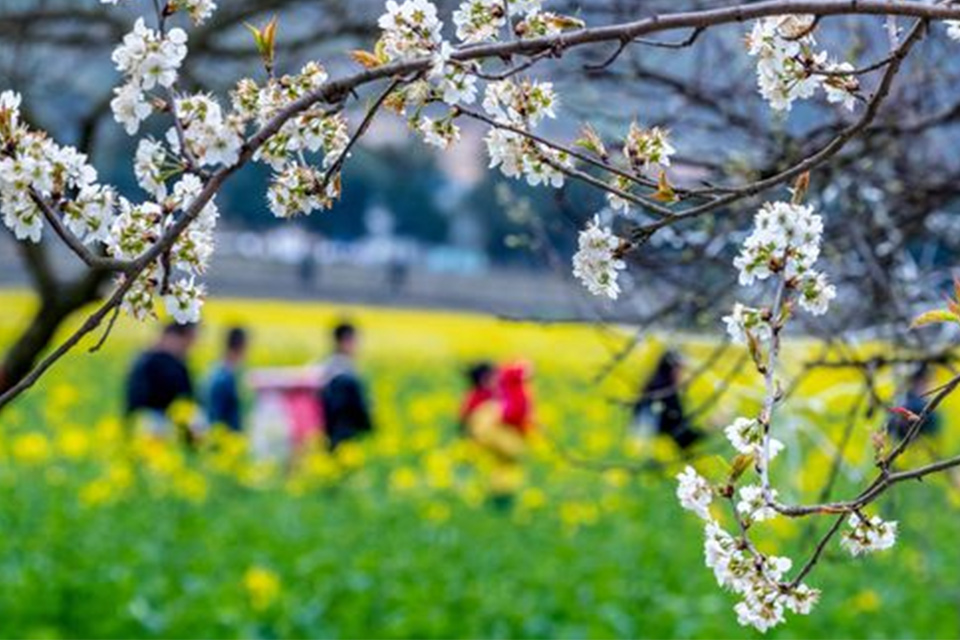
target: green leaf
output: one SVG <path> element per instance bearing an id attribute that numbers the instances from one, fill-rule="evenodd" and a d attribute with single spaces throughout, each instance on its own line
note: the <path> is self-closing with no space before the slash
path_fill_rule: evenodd
<path id="1" fill-rule="evenodd" d="M 925 312 L 914 319 L 910 328 L 916 328 L 928 325 L 952 322 L 960 324 L 960 317 L 950 311 L 940 309 Z"/>

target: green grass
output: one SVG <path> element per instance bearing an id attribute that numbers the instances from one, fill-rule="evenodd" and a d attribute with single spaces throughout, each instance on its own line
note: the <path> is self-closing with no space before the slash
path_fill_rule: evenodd
<path id="1" fill-rule="evenodd" d="M 594 388 L 588 380 L 621 338 L 580 327 L 545 327 L 505 324 L 480 317 L 349 309 L 366 332 L 364 368 L 371 380 L 381 436 L 363 446 L 358 460 L 317 460 L 321 471 L 294 475 L 253 467 L 219 454 L 167 458 L 131 452 L 115 428 L 122 377 L 130 359 L 152 330 L 123 321 L 102 354 L 75 354 L 0 418 L 0 637 L 756 637 L 736 624 L 733 597 L 720 591 L 703 563 L 700 521 L 678 508 L 672 479 L 661 473 L 603 473 L 571 465 L 546 444 L 529 460 L 526 488 L 513 511 L 494 510 L 483 498 L 486 475 L 455 436 L 452 420 L 461 390 L 460 367 L 473 356 L 528 357 L 534 363 L 541 430 L 585 458 L 637 465 L 655 453 L 630 451 L 621 436 L 626 416 L 604 397 L 629 395 L 659 347 L 646 344 L 619 374 Z M 842 556 L 835 545 L 808 582 L 824 591 L 822 600 L 809 617 L 793 617 L 769 637 L 952 638 L 960 634 L 960 555 L 956 492 L 941 479 L 900 489 L 878 509 L 901 523 L 901 538 L 894 550 L 861 560 Z M 322 333 L 341 309 L 237 301 L 211 304 L 206 335 L 193 365 L 202 371 L 213 356 L 217 333 L 230 322 L 241 320 L 255 327 L 255 363 L 295 363 L 323 355 Z M 816 429 L 835 441 L 847 398 L 841 390 L 849 379 L 812 380 L 792 415 L 804 432 Z M 798 500 L 815 496 L 830 458 L 801 433 L 795 438 L 801 455 L 778 466 L 778 484 Z M 800 561 L 828 522 L 773 524 L 764 543 Z M 718 425 L 756 402 L 749 373 L 742 375 L 708 421 Z M 245 577 L 251 568 L 263 569 L 278 581 L 278 592 L 260 603 Z M 0 304 L 12 311 L 0 326 L 0 343 L 27 312 L 29 301 L 0 295 Z M 848 455 L 852 468 L 868 469 L 868 428 L 859 424 Z M 721 367 L 692 389 L 691 403 L 706 396 L 725 371 Z M 42 434 L 49 454 L 30 462 L 28 434 Z M 807 403 L 815 390 L 831 392 L 822 410 L 813 411 Z M 684 347 L 693 360 L 710 345 L 689 340 Z M 399 470 L 414 472 L 416 487 L 402 489 Z M 836 493 L 845 496 L 857 482 L 845 476 Z M 107 499 L 91 497 L 98 482 L 109 488 Z M 87 451 L 71 450 L 71 438 L 87 443 Z"/>

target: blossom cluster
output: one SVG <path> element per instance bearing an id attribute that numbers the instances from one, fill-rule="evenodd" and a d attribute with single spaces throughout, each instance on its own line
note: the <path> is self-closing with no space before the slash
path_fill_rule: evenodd
<path id="1" fill-rule="evenodd" d="M 744 243 L 740 253 L 733 263 L 739 269 L 739 284 L 746 286 L 778 276 L 782 278 L 787 290 L 796 292 L 799 306 L 814 315 L 822 315 L 827 311 L 830 303 L 836 296 L 836 288 L 828 282 L 825 275 L 812 268 L 820 255 L 823 227 L 822 217 L 814 213 L 812 207 L 785 202 L 765 203 L 755 216 L 753 230 Z M 738 304 L 731 315 L 724 318 L 729 335 L 735 342 L 746 343 L 752 337 L 762 341 L 772 335 L 771 322 L 779 322 L 762 311 Z"/>
<path id="2" fill-rule="evenodd" d="M 582 28 L 585 24 L 576 18 L 545 11 L 542 7 L 542 0 L 511 0 L 507 2 L 500 0 L 467 0 L 461 3 L 453 15 L 457 38 L 465 44 L 471 44 L 498 40 L 508 26 L 513 35 L 522 38 L 531 38 L 555 35 L 570 29 Z"/>
<path id="3" fill-rule="evenodd" d="M 21 115 L 21 95 L 11 91 L 0 92 L 0 211 L 4 223 L 18 240 L 40 242 L 44 225 L 44 213 L 39 201 L 62 203 L 65 212 L 64 223 L 81 242 L 92 242 L 103 237 L 112 215 L 114 195 L 111 189 L 97 185 L 97 174 L 85 155 L 80 153 L 73 147 L 57 145 L 44 134 L 30 129 L 23 121 Z"/>
<path id="4" fill-rule="evenodd" d="M 811 98 L 818 89 L 823 89 L 829 103 L 839 103 L 851 111 L 855 106 L 859 86 L 851 64 L 830 61 L 827 52 L 816 50 L 816 41 L 813 34 L 816 26 L 816 17 L 811 15 L 788 15 L 764 18 L 757 21 L 746 39 L 748 54 L 757 58 L 757 78 L 759 92 L 776 111 L 789 111 L 796 100 Z"/>
<path id="5" fill-rule="evenodd" d="M 113 51 L 113 60 L 118 70 L 124 74 L 125 84 L 116 89 L 111 105 L 115 119 L 124 126 L 129 135 L 134 135 L 139 129 L 141 123 L 151 115 L 153 109 L 147 92 L 159 87 L 170 89 L 176 82 L 179 69 L 187 53 L 187 34 L 183 29 L 175 28 L 164 34 L 147 26 L 142 17 L 136 21 L 133 31 L 125 36 L 122 43 Z"/>
<path id="6" fill-rule="evenodd" d="M 713 571 L 719 584 L 742 597 L 735 607 L 739 623 L 764 632 L 784 621 L 786 611 L 807 615 L 820 596 L 819 591 L 804 585 L 799 578 L 789 581 L 783 578 L 793 565 L 789 558 L 770 556 L 758 550 L 748 534 L 756 524 L 776 518 L 784 510 L 778 501 L 778 492 L 769 485 L 769 464 L 784 448 L 784 444 L 770 435 L 773 408 L 778 400 L 778 387 L 773 377 L 776 363 L 775 339 L 788 317 L 792 300 L 813 314 L 823 313 L 836 293 L 823 274 L 812 269 L 821 252 L 823 221 L 810 206 L 784 202 L 766 203 L 755 216 L 754 227 L 734 262 L 743 287 L 774 278 L 778 284 L 774 308 L 756 308 L 737 303 L 732 314 L 723 319 L 734 342 L 749 343 L 759 370 L 767 375 L 767 396 L 764 409 L 757 418 L 739 417 L 723 431 L 738 455 L 732 463 L 732 471 L 725 484 L 716 489 L 690 466 L 678 475 L 677 496 L 681 506 L 705 520 L 705 563 Z M 897 524 L 875 517 L 868 518 L 855 511 L 849 520 L 850 528 L 843 536 L 840 544 L 854 555 L 886 549 L 895 543 Z M 724 530 L 709 508 L 718 495 L 729 499 L 740 533 L 736 536 Z M 750 466 L 763 482 L 735 487 Z M 766 362 L 760 363 L 761 344 L 770 343 Z M 802 193 L 803 185 L 798 183 L 795 197 Z"/>
<path id="7" fill-rule="evenodd" d="M 710 483 L 689 465 L 678 476 L 677 496 L 682 507 L 693 512 L 705 521 L 705 537 L 704 550 L 706 566 L 712 570 L 719 585 L 730 590 L 742 598 L 734 607 L 740 624 L 753 627 L 763 632 L 783 622 L 787 610 L 804 615 L 809 613 L 821 593 L 803 583 L 794 584 L 783 579 L 793 565 L 789 558 L 764 554 L 749 543 L 745 536 L 736 537 L 725 530 L 711 512 L 710 507 L 717 493 Z M 745 526 L 773 517 L 775 513 L 766 502 L 762 489 L 754 486 L 746 486 L 741 489 L 736 511 Z"/>
<path id="8" fill-rule="evenodd" d="M 676 150 L 670 143 L 667 132 L 659 127 L 653 127 L 649 129 L 642 128 L 634 122 L 630 127 L 623 149 L 623 154 L 635 170 L 645 172 L 652 168 L 657 169 L 670 166 L 670 159 Z"/>
<path id="9" fill-rule="evenodd" d="M 595 217 L 579 235 L 579 248 L 573 259 L 573 270 L 575 277 L 579 278 L 591 293 L 598 295 L 604 295 L 614 299 L 619 295 L 620 289 L 617 279 L 618 271 L 625 269 L 625 262 L 617 255 L 622 241 L 599 223 L 599 217 Z"/>
<path id="10" fill-rule="evenodd" d="M 850 517 L 848 523 L 851 530 L 844 532 L 840 544 L 855 557 L 866 553 L 885 550 L 890 548 L 895 544 L 898 526 L 897 522 L 884 521 L 877 516 L 868 518 L 858 513 L 854 513 Z"/>
<path id="11" fill-rule="evenodd" d="M 243 141 L 241 130 L 242 122 L 237 118 L 226 118 L 219 103 L 211 96 L 204 94 L 197 94 L 178 98 L 174 102 L 174 113 L 179 122 L 179 127 L 171 127 L 167 133 L 167 140 L 175 154 L 194 160 L 200 166 L 234 165 L 238 160 Z"/>
<path id="12" fill-rule="evenodd" d="M 319 105 L 304 110 L 289 120 L 257 151 L 254 158 L 271 166 L 275 171 L 268 194 L 270 209 L 278 217 L 287 218 L 330 207 L 339 195 L 339 176 L 326 174 L 335 173 L 350 140 L 345 118 L 340 113 L 328 114 Z M 233 117 L 242 127 L 252 123 L 262 128 L 292 103 L 319 89 L 327 81 L 328 75 L 322 66 L 311 61 L 303 67 L 299 74 L 269 79 L 262 87 L 251 79 L 240 80 L 232 95 Z M 317 164 L 324 170 L 307 161 L 306 154 L 318 154 Z"/>
<path id="13" fill-rule="evenodd" d="M 494 126 L 485 138 L 492 168 L 498 167 L 505 176 L 513 178 L 525 177 L 530 186 L 545 184 L 558 188 L 564 185 L 565 172 L 573 166 L 567 153 L 535 141 L 518 131 L 527 132 L 547 117 L 555 118 L 558 100 L 551 83 L 524 79 L 518 80 L 506 79 L 487 85 L 482 107 L 496 122 L 507 127 Z"/>
<path id="14" fill-rule="evenodd" d="M 175 221 L 174 212 L 186 209 L 201 192 L 203 184 L 199 178 L 188 174 L 178 182 L 169 196 L 161 186 L 164 182 L 162 175 L 143 167 L 151 162 L 146 156 L 160 154 L 151 144 L 142 144 L 138 152 L 138 176 L 142 184 L 150 184 L 152 193 L 159 201 L 135 204 L 117 195 L 111 187 L 98 184 L 96 171 L 87 163 L 87 158 L 73 148 L 56 145 L 43 134 L 29 129 L 20 119 L 20 96 L 11 92 L 0 93 L 0 145 L 4 150 L 0 160 L 0 210 L 5 224 L 18 239 L 39 242 L 42 237 L 46 207 L 51 215 L 60 217 L 67 232 L 84 244 L 102 243 L 111 257 L 131 261 L 149 250 Z M 153 265 L 134 283 L 123 305 L 134 317 L 152 316 L 154 295 L 163 293 L 170 314 L 182 322 L 198 320 L 203 288 L 194 284 L 194 278 L 206 269 L 213 247 L 213 226 L 218 215 L 215 206 L 209 204 L 198 213 L 197 218 L 171 247 L 169 266 Z"/>
<path id="15" fill-rule="evenodd" d="M 407 60 L 429 56 L 439 50 L 442 44 L 442 23 L 439 19 L 436 6 L 429 0 L 409 0 L 399 3 L 394 0 L 387 0 L 386 11 L 379 19 L 378 24 L 383 32 L 379 44 L 389 60 Z"/>

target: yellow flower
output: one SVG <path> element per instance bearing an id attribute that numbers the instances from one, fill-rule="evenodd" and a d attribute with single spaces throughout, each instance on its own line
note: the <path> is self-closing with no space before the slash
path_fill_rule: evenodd
<path id="1" fill-rule="evenodd" d="M 60 431 L 57 441 L 57 447 L 61 454 L 70 459 L 79 459 L 86 456 L 90 448 L 90 439 L 86 430 L 76 426 L 69 426 Z"/>
<path id="2" fill-rule="evenodd" d="M 51 390 L 49 395 L 48 406 L 55 408 L 57 410 L 62 410 L 67 409 L 79 399 L 80 393 L 76 387 L 66 384 L 58 384 Z"/>
<path id="3" fill-rule="evenodd" d="M 623 469 L 608 469 L 604 474 L 604 479 L 608 485 L 616 489 L 620 489 L 628 485 L 630 481 L 630 473 Z"/>
<path id="4" fill-rule="evenodd" d="M 596 523 L 599 518 L 599 510 L 596 505 L 586 502 L 566 502 L 561 505 L 560 510 L 560 518 L 564 525 L 571 529 L 575 529 L 583 525 L 590 525 Z"/>
<path id="5" fill-rule="evenodd" d="M 405 492 L 411 490 L 417 486 L 418 482 L 418 478 L 416 472 L 409 467 L 401 467 L 391 472 L 389 481 L 390 490 L 394 492 Z"/>
<path id="6" fill-rule="evenodd" d="M 879 609 L 881 605 L 881 600 L 877 592 L 871 589 L 865 589 L 851 599 L 851 606 L 856 612 L 865 613 L 873 612 Z"/>
<path id="7" fill-rule="evenodd" d="M 441 502 L 430 502 L 423 510 L 423 517 L 427 520 L 434 523 L 442 523 L 447 521 L 451 516 L 451 509 L 449 505 Z"/>
<path id="8" fill-rule="evenodd" d="M 194 471 L 184 470 L 173 477 L 173 487 L 176 494 L 181 497 L 193 503 L 201 503 L 206 499 L 208 492 L 208 487 L 206 479 L 203 475 Z"/>
<path id="9" fill-rule="evenodd" d="M 196 424 L 198 421 L 200 410 L 198 406 L 192 401 L 187 399 L 180 399 L 175 401 L 167 410 L 167 416 L 173 424 L 186 427 Z"/>
<path id="10" fill-rule="evenodd" d="M 123 427 L 119 420 L 114 417 L 108 417 L 99 421 L 96 427 L 94 440 L 98 443 L 98 446 L 119 442 L 124 437 Z"/>
<path id="11" fill-rule="evenodd" d="M 84 506 L 91 507 L 96 507 L 109 502 L 114 498 L 116 491 L 112 483 L 107 479 L 101 478 L 92 481 L 86 485 L 80 490 L 79 497 L 80 501 Z"/>
<path id="12" fill-rule="evenodd" d="M 18 436 L 14 439 L 12 447 L 13 458 L 21 462 L 27 464 L 41 464 L 47 460 L 50 456 L 50 445 L 45 435 L 37 432 L 32 432 Z"/>
<path id="13" fill-rule="evenodd" d="M 427 455 L 425 461 L 426 473 L 430 486 L 435 489 L 445 489 L 450 488 L 453 484 L 454 480 L 452 463 L 450 457 L 443 451 L 434 451 Z"/>
<path id="14" fill-rule="evenodd" d="M 519 496 L 519 504 L 521 508 L 528 510 L 536 510 L 542 508 L 547 503 L 546 494 L 540 489 L 536 487 L 530 487 L 523 490 Z"/>
<path id="15" fill-rule="evenodd" d="M 344 468 L 350 470 L 358 468 L 363 465 L 365 458 L 364 450 L 360 444 L 353 442 L 344 442 L 335 450 L 335 457 Z"/>
<path id="16" fill-rule="evenodd" d="M 271 570 L 257 566 L 253 566 L 246 571 L 243 578 L 243 585 L 252 608 L 256 611 L 261 612 L 270 608 L 279 598 L 281 590 L 281 583 L 279 577 Z"/>

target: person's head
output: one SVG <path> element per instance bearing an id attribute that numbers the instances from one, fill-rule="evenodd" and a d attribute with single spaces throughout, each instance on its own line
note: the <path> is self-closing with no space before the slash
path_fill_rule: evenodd
<path id="1" fill-rule="evenodd" d="M 494 367 L 490 362 L 479 362 L 471 366 L 467 371 L 467 377 L 472 388 L 477 389 L 493 389 L 496 381 L 496 372 Z"/>
<path id="2" fill-rule="evenodd" d="M 162 332 L 159 343 L 160 348 L 172 354 L 182 358 L 186 356 L 196 341 L 198 332 L 198 325 L 194 323 L 181 324 L 175 322 L 165 325 Z"/>
<path id="3" fill-rule="evenodd" d="M 230 362 L 234 363 L 238 363 L 242 361 L 246 355 L 248 343 L 248 335 L 246 330 L 240 327 L 233 327 L 226 333 L 225 348 L 225 359 Z"/>
<path id="4" fill-rule="evenodd" d="M 357 347 L 358 337 L 356 328 L 352 323 L 346 322 L 341 322 L 333 329 L 333 338 L 335 351 L 340 354 L 350 356 L 355 355 Z"/>
<path id="5" fill-rule="evenodd" d="M 675 351 L 667 349 L 660 358 L 648 383 L 646 389 L 650 391 L 676 386 L 679 381 L 682 368 L 682 360 L 679 354 Z"/>

